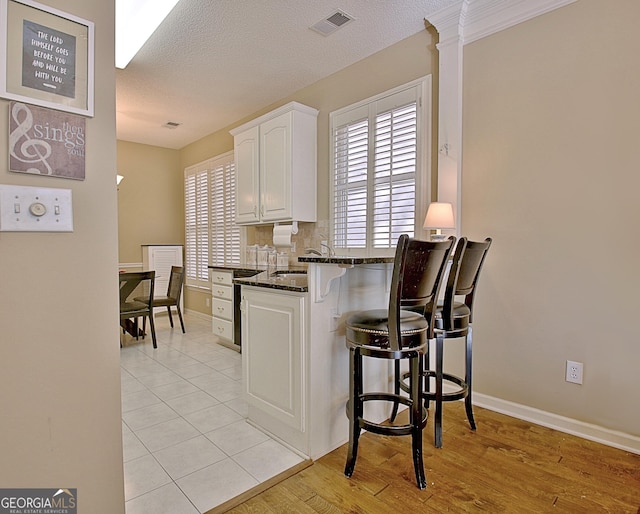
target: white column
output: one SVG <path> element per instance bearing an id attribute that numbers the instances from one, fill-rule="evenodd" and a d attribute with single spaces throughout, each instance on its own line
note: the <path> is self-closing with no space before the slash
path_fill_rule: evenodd
<path id="1" fill-rule="evenodd" d="M 439 115 L 438 138 L 438 201 L 452 203 L 456 224 L 455 236 L 460 236 L 462 157 L 462 103 L 463 37 L 464 19 L 468 6 L 468 0 L 461 0 L 450 7 L 435 14 L 426 20 L 439 32 L 439 42 L 437 46 L 439 53 L 439 99 L 438 103 Z"/>

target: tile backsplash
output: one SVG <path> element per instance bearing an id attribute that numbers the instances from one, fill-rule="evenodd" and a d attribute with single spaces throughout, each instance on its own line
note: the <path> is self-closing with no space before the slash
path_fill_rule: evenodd
<path id="1" fill-rule="evenodd" d="M 292 235 L 291 239 L 295 246 L 295 252 L 290 248 L 277 248 L 279 251 L 289 253 L 289 265 L 301 265 L 297 261 L 297 257 L 304 255 L 306 248 L 314 248 L 320 251 L 321 247 L 320 242 L 329 240 L 329 220 L 321 220 L 314 223 L 310 223 L 298 222 L 298 234 Z M 268 245 L 273 246 L 273 225 L 256 225 L 247 227 L 247 245 L 257 244 L 261 246 Z"/>

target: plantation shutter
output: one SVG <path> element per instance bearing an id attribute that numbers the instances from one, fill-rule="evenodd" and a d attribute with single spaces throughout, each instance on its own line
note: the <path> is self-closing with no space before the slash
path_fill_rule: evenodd
<path id="1" fill-rule="evenodd" d="M 219 262 L 224 263 L 225 233 L 224 228 L 224 204 L 225 200 L 224 177 L 224 164 L 217 164 L 210 170 L 210 189 L 211 211 L 211 261 L 217 263 Z"/>
<path id="2" fill-rule="evenodd" d="M 367 216 L 367 179 L 368 157 L 368 120 L 366 118 L 337 128 L 335 135 L 334 211 L 334 248 L 366 248 Z"/>
<path id="3" fill-rule="evenodd" d="M 185 170 L 185 275 L 187 285 L 208 286 L 209 238 L 208 171 L 204 165 L 198 165 Z"/>
<path id="4" fill-rule="evenodd" d="M 415 101 L 408 104 L 376 115 L 376 136 L 374 156 L 373 235 L 373 248 L 391 248 L 395 246 L 400 235 L 405 233 L 413 237 L 415 222 L 416 172 L 417 146 L 417 105 Z"/>
<path id="5" fill-rule="evenodd" d="M 235 168 L 232 151 L 192 167 L 185 169 L 185 275 L 187 285 L 209 288 L 209 264 L 225 265 L 240 263 L 240 252 L 241 238 L 240 227 L 235 224 Z"/>
<path id="6" fill-rule="evenodd" d="M 416 211 L 418 203 L 418 172 L 420 148 L 419 130 L 421 85 L 412 86 L 344 109 L 331 114 L 332 140 L 332 232 L 334 248 L 368 254 L 389 253 L 395 246 L 400 235 L 405 233 L 414 238 L 416 223 Z"/>
<path id="7" fill-rule="evenodd" d="M 235 164 L 232 153 L 229 161 L 225 164 L 225 193 L 224 216 L 225 244 L 225 251 L 224 260 L 225 264 L 239 264 L 241 260 L 241 236 L 240 227 L 235 223 L 236 205 L 236 181 Z"/>
<path id="8" fill-rule="evenodd" d="M 185 170 L 185 264 L 185 281 L 188 283 L 196 278 L 197 251 L 196 220 L 196 192 L 195 185 L 196 179 L 195 174 L 187 174 L 189 170 Z"/>
<path id="9" fill-rule="evenodd" d="M 211 188 L 210 192 L 211 204 L 211 262 L 219 265 L 240 264 L 240 228 L 235 222 L 236 181 L 235 174 L 235 165 L 233 161 L 233 153 L 231 152 L 213 160 L 210 176 Z"/>

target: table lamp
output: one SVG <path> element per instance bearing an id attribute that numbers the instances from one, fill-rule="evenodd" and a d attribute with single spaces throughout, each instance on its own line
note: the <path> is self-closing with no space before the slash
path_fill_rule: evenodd
<path id="1" fill-rule="evenodd" d="M 443 202 L 432 202 L 429 206 L 425 218 L 423 229 L 435 229 L 436 233 L 431 236 L 431 240 L 439 241 L 444 240 L 446 236 L 441 233 L 441 229 L 454 229 L 455 225 L 452 204 Z"/>

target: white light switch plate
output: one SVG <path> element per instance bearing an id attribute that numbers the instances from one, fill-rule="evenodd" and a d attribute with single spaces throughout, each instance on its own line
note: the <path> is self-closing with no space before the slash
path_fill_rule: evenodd
<path id="1" fill-rule="evenodd" d="M 11 231 L 15 232 L 34 231 L 73 232 L 72 193 L 70 189 L 43 188 L 26 186 L 0 185 L 0 231 Z"/>

